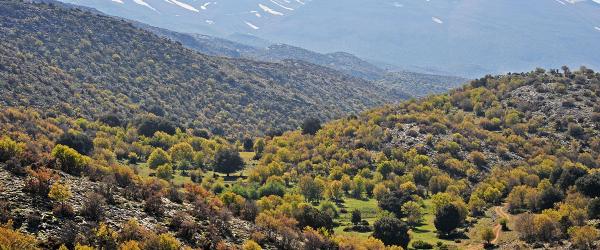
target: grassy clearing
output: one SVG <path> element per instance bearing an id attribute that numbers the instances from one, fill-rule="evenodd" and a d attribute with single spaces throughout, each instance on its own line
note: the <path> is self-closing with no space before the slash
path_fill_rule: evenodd
<path id="1" fill-rule="evenodd" d="M 255 154 L 254 152 L 240 152 L 240 155 L 244 161 L 246 165 L 244 169 L 235 173 L 230 174 L 230 176 L 248 176 L 248 170 L 256 166 L 256 161 L 252 158 L 254 158 Z M 156 173 L 156 171 L 149 168 L 145 163 L 134 165 L 136 168 L 140 176 L 145 177 L 154 176 Z M 191 183 L 192 181 L 189 176 L 182 176 L 180 171 L 176 170 L 174 174 L 172 180 L 175 185 L 182 185 L 186 183 Z M 211 171 L 206 171 L 204 175 L 213 175 L 219 177 L 225 177 L 225 175 Z M 229 181 L 225 181 L 225 183 L 232 183 L 236 180 L 231 180 Z"/>
<path id="2" fill-rule="evenodd" d="M 339 206 L 338 208 L 340 211 L 343 207 L 348 213 L 340 213 L 340 217 L 336 220 L 340 225 L 334 229 L 334 233 L 339 234 L 352 235 L 362 237 L 367 237 L 371 235 L 371 232 L 362 233 L 356 232 L 344 232 L 343 230 L 344 228 L 352 225 L 351 220 L 351 212 L 357 208 L 361 213 L 362 219 L 368 221 L 371 226 L 376 220 L 379 210 L 376 199 L 360 200 L 348 198 L 344 200 L 343 206 Z"/>

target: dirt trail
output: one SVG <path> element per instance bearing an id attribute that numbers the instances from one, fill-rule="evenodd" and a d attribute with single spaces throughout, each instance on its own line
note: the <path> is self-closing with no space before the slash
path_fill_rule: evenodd
<path id="1" fill-rule="evenodd" d="M 504 212 L 503 207 L 499 206 L 493 208 L 498 217 L 498 225 L 497 223 L 496 226 L 494 226 L 493 230 L 495 237 L 490 243 L 493 244 L 497 244 L 502 232 L 502 226 L 499 222 L 502 218 L 510 219 L 510 215 L 508 213 Z M 466 250 L 477 250 L 484 249 L 484 244 L 480 244 L 472 245 L 471 244 L 466 246 Z"/>
<path id="2" fill-rule="evenodd" d="M 502 230 L 502 225 L 498 222 L 498 224 L 493 229 L 495 236 L 494 240 L 491 241 L 492 244 L 496 244 L 498 241 L 500 237 Z M 498 206 L 494 208 L 495 212 L 499 215 L 499 217 L 498 221 L 500 220 L 504 218 L 508 220 L 510 217 L 511 216 L 507 213 L 503 211 L 503 207 L 499 206 Z"/>

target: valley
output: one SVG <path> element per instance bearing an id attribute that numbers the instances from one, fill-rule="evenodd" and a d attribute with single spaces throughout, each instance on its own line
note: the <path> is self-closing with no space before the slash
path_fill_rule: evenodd
<path id="1" fill-rule="evenodd" d="M 600 239 L 600 73 L 590 66 L 535 68 L 519 73 L 488 74 L 468 79 L 442 73 L 395 70 L 345 52 L 322 53 L 277 42 L 263 46 L 180 30 L 174 31 L 98 12 L 52 1 L 0 0 L 0 249 L 121 250 L 155 250 L 203 249 L 234 250 L 284 249 L 320 250 L 481 249 L 599 249 Z M 153 1 L 112 0 L 92 4 L 106 9 L 118 5 L 144 19 L 146 14 L 187 13 L 187 19 L 212 8 L 219 9 L 210 20 L 217 22 L 227 17 L 221 12 L 259 6 L 256 12 L 244 13 L 243 17 L 287 18 L 318 6 L 340 4 L 296 0 L 249 1 L 238 5 L 229 2 Z M 595 6 L 591 1 L 556 3 L 570 7 Z M 454 20 L 435 15 L 434 25 L 446 25 Z M 413 5 L 397 1 L 388 8 L 405 8 Z M 268 29 L 262 24 L 251 22 L 260 31 Z"/>

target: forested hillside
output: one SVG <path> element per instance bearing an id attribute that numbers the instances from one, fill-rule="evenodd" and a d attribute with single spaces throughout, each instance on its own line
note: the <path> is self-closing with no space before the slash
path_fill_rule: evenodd
<path id="1" fill-rule="evenodd" d="M 0 146 L 0 222 L 5 223 L 0 229 L 0 245 L 47 248 L 85 246 L 108 248 L 119 246 L 128 249 L 178 249 L 182 246 L 217 249 L 258 249 L 262 248 L 304 249 L 470 249 L 495 246 L 512 249 L 526 247 L 596 249 L 600 234 L 596 228 L 600 214 L 600 176 L 596 170 L 600 163 L 600 74 L 583 67 L 575 73 L 565 69 L 483 77 L 449 93 L 391 105 L 322 125 L 316 120 L 305 120 L 300 131 L 285 132 L 282 136 L 248 139 L 234 145 L 219 137 L 209 137 L 206 132 L 164 126 L 152 115 L 127 124 L 116 116 L 104 116 L 98 122 L 64 116 L 48 117 L 32 109 L 8 108 L 0 112 L 1 135 Z"/>
<path id="2" fill-rule="evenodd" d="M 259 135 L 272 130 L 295 129 L 305 117 L 314 117 L 325 120 L 353 113 L 388 102 L 395 102 L 407 96 L 369 82 L 346 76 L 330 69 L 302 63 L 288 62 L 278 63 L 256 63 L 252 61 L 211 57 L 184 48 L 179 44 L 138 29 L 126 22 L 75 9 L 65 9 L 55 6 L 25 4 L 18 1 L 2 1 L 0 23 L 0 87 L 2 91 L 1 105 L 35 107 L 51 113 L 95 119 L 105 114 L 114 114 L 124 117 L 131 117 L 148 112 L 165 117 L 185 127 L 203 128 L 235 138 L 241 138 L 244 134 Z"/>
<path id="3" fill-rule="evenodd" d="M 557 247 L 565 242 L 576 249 L 592 249 L 600 238 L 596 227 L 599 216 L 599 175 L 596 169 L 600 164 L 600 74 L 585 68 L 573 73 L 565 67 L 563 72 L 539 70 L 528 73 L 481 78 L 460 89 L 448 93 L 379 108 L 358 116 L 331 122 L 315 133 L 290 132 L 267 141 L 258 166 L 251 171 L 248 182 L 266 186 L 282 185 L 289 192 L 297 191 L 308 201 L 321 204 L 322 211 L 349 211 L 353 207 L 359 209 L 357 222 L 342 214 L 332 229 L 343 234 L 360 235 L 369 232 L 387 244 L 408 245 L 408 233 L 412 239 L 411 246 L 417 248 L 430 244 L 455 245 L 460 249 L 477 249 L 484 243 L 490 247 L 494 234 L 501 235 L 500 229 L 494 230 L 489 209 L 495 205 L 500 217 L 504 208 L 514 215 L 502 223 L 499 216 L 496 222 L 513 231 L 506 234 L 504 241 L 492 242 L 508 249 L 536 246 Z M 372 214 L 379 210 L 390 213 L 388 220 Z M 368 221 L 360 223 L 361 213 Z M 360 201 L 361 206 L 353 205 Z"/>

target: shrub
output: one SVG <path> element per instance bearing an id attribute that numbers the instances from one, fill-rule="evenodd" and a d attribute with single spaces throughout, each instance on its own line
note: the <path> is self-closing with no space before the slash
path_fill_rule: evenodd
<path id="1" fill-rule="evenodd" d="M 249 240 L 245 241 L 242 247 L 242 250 L 262 250 L 262 248 L 259 244 L 252 240 Z"/>
<path id="2" fill-rule="evenodd" d="M 295 218 L 298 222 L 298 228 L 303 228 L 307 226 L 311 227 L 314 229 L 325 228 L 323 229 L 332 230 L 333 228 L 333 219 L 326 213 L 320 211 L 312 206 L 306 205 L 299 209 L 300 210 L 296 216 L 295 214 Z"/>
<path id="3" fill-rule="evenodd" d="M 81 154 L 88 155 L 93 151 L 94 145 L 92 139 L 86 135 L 79 132 L 69 131 L 62 134 L 60 138 L 57 140 L 56 144 L 64 145 L 69 147 L 75 150 Z"/>
<path id="4" fill-rule="evenodd" d="M 263 197 L 273 195 L 283 197 L 285 193 L 285 188 L 284 184 L 278 181 L 267 181 L 267 183 L 259 188 L 258 191 L 260 197 Z"/>
<path id="5" fill-rule="evenodd" d="M 252 139 L 247 137 L 242 140 L 242 144 L 244 152 L 251 152 L 253 151 L 254 143 Z"/>
<path id="6" fill-rule="evenodd" d="M 402 210 L 402 205 L 411 200 L 412 200 L 411 193 L 409 192 L 405 192 L 398 190 L 383 195 L 379 201 L 378 199 L 378 204 L 381 209 L 394 213 L 397 217 L 404 217 L 405 215 Z"/>
<path id="7" fill-rule="evenodd" d="M 195 235 L 199 232 L 200 228 L 198 224 L 194 221 L 191 219 L 182 222 L 177 232 L 177 237 L 178 237 L 185 240 L 189 242 L 194 242 L 195 238 L 194 240 Z"/>
<path id="8" fill-rule="evenodd" d="M 588 196 L 593 198 L 598 197 L 600 196 L 600 172 L 595 172 L 597 173 L 590 174 L 577 179 L 576 184 L 577 190 L 582 193 Z"/>
<path id="9" fill-rule="evenodd" d="M 506 218 L 501 218 L 499 222 L 503 231 L 508 231 L 508 219 Z"/>
<path id="10" fill-rule="evenodd" d="M 103 222 L 99 224 L 99 227 L 94 230 L 95 236 L 95 240 L 97 245 L 99 249 L 116 249 L 118 244 L 117 242 L 118 240 L 118 234 L 107 225 Z"/>
<path id="11" fill-rule="evenodd" d="M 57 180 L 58 176 L 53 173 L 52 170 L 45 168 L 39 168 L 38 170 L 29 172 L 31 173 L 27 180 L 27 184 L 25 187 L 25 191 L 29 192 L 29 193 L 44 197 L 47 197 L 48 193 L 49 193 L 51 184 Z"/>
<path id="12" fill-rule="evenodd" d="M 480 236 L 483 241 L 485 241 L 485 242 L 488 246 L 495 237 L 494 230 L 493 232 L 492 228 L 486 227 L 481 231 Z"/>
<path id="13" fill-rule="evenodd" d="M 170 122 L 162 117 L 152 116 L 147 116 L 140 118 L 136 121 L 137 129 L 139 134 L 144 136 L 149 137 L 153 136 L 158 131 L 164 132 L 171 135 L 175 134 L 176 130 L 175 126 Z"/>
<path id="14" fill-rule="evenodd" d="M 53 200 L 60 203 L 63 203 L 69 199 L 72 195 L 72 194 L 68 185 L 61 184 L 60 182 L 55 182 L 51 187 L 51 188 L 48 194 L 48 197 Z"/>
<path id="15" fill-rule="evenodd" d="M 8 222 L 11 218 L 11 211 L 10 204 L 6 201 L 2 199 L 1 201 L 0 199 L 0 224 L 3 224 Z M 2 191 L 0 188 L 0 192 Z"/>
<path id="16" fill-rule="evenodd" d="M 173 186 L 172 187 L 168 189 L 167 196 L 168 199 L 173 202 L 180 204 L 183 202 L 183 193 L 179 191 L 177 187 Z"/>
<path id="17" fill-rule="evenodd" d="M 33 231 L 37 231 L 42 223 L 43 222 L 41 213 L 36 211 L 34 212 L 32 212 L 27 215 L 27 228 Z"/>
<path id="18" fill-rule="evenodd" d="M 139 242 L 131 240 L 129 241 L 127 241 L 120 244 L 119 249 L 120 250 L 141 250 L 141 246 L 140 246 Z"/>
<path id="19" fill-rule="evenodd" d="M 122 126 L 124 122 L 121 120 L 122 118 L 115 114 L 105 114 L 99 118 L 99 121 L 111 127 L 117 127 Z"/>
<path id="20" fill-rule="evenodd" d="M 487 164 L 486 157 L 483 153 L 476 151 L 474 151 L 469 154 L 469 158 L 476 166 L 481 167 L 485 166 Z"/>
<path id="21" fill-rule="evenodd" d="M 157 177 L 165 180 L 169 180 L 173 178 L 173 169 L 171 164 L 166 164 L 159 166 L 157 169 L 157 174 L 156 172 Z"/>
<path id="22" fill-rule="evenodd" d="M 321 128 L 321 123 L 319 119 L 313 118 L 307 118 L 309 119 L 305 119 L 302 125 L 301 124 L 302 133 L 305 134 L 315 135 Z"/>
<path id="23" fill-rule="evenodd" d="M 142 249 L 150 249 L 171 250 L 178 250 L 181 246 L 181 244 L 176 238 L 169 234 L 164 233 L 157 236 L 155 235 L 149 237 L 144 241 Z"/>
<path id="24" fill-rule="evenodd" d="M 433 245 L 427 242 L 421 240 L 417 240 L 417 241 L 412 242 L 412 244 L 411 244 L 414 249 L 433 249 Z"/>
<path id="25" fill-rule="evenodd" d="M 146 229 L 141 226 L 135 219 L 131 219 L 121 225 L 121 230 L 119 233 L 119 240 L 122 241 L 140 241 L 144 239 L 148 233 Z"/>
<path id="26" fill-rule="evenodd" d="M 163 216 L 164 212 L 163 203 L 162 198 L 158 195 L 153 195 L 148 198 L 145 201 L 144 207 L 144 211 L 149 214 L 160 217 Z"/>
<path id="27" fill-rule="evenodd" d="M 67 146 L 61 145 L 59 144 L 54 147 L 51 154 L 55 158 L 60 169 L 70 174 L 75 175 L 80 175 L 88 165 L 89 159 L 86 157 L 80 154 L 75 150 Z"/>
<path id="28" fill-rule="evenodd" d="M 52 210 L 54 215 L 60 218 L 70 218 L 74 217 L 75 214 L 73 209 L 71 205 L 67 204 L 56 204 Z"/>
<path id="29" fill-rule="evenodd" d="M 584 131 L 583 127 L 581 127 L 581 125 L 574 123 L 569 123 L 568 126 L 568 131 L 570 135 L 576 138 L 579 138 L 583 136 L 585 132 Z"/>
<path id="30" fill-rule="evenodd" d="M 594 244 L 600 237 L 600 231 L 592 226 L 588 226 L 578 227 L 574 227 L 569 230 L 569 234 L 572 242 L 574 246 L 578 249 L 595 249 Z"/>
<path id="31" fill-rule="evenodd" d="M 99 221 L 103 217 L 105 212 L 106 202 L 104 196 L 100 194 L 93 192 L 88 192 L 84 201 L 81 212 L 82 215 L 87 218 L 94 221 Z"/>
<path id="32" fill-rule="evenodd" d="M 339 215 L 337 208 L 333 202 L 329 201 L 325 201 L 321 203 L 320 208 L 321 211 L 326 213 L 330 215 L 333 218 L 337 218 Z"/>
<path id="33" fill-rule="evenodd" d="M 600 219 L 600 198 L 594 198 L 589 201 L 587 208 L 588 217 L 591 219 Z"/>
<path id="34" fill-rule="evenodd" d="M 37 249 L 37 240 L 32 236 L 27 235 L 19 232 L 12 229 L 12 222 L 8 222 L 8 223 L 0 226 L 0 249 L 8 249 L 6 250 L 15 249 L 30 250 Z"/>
<path id="35" fill-rule="evenodd" d="M 240 217 L 245 220 L 248 221 L 254 221 L 256 218 L 259 212 L 258 205 L 257 207 L 256 201 L 252 200 L 246 200 L 240 212 Z"/>
<path id="36" fill-rule="evenodd" d="M 0 162 L 5 162 L 12 158 L 17 158 L 23 153 L 24 149 L 24 144 L 15 142 L 11 138 L 7 137 L 4 137 L 0 139 Z"/>

